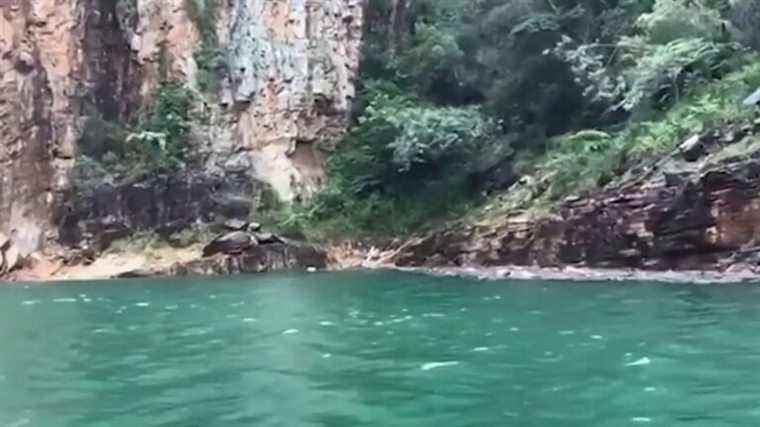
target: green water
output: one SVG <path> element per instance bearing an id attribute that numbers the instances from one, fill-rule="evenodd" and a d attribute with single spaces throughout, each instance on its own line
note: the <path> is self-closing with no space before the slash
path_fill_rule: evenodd
<path id="1" fill-rule="evenodd" d="M 380 272 L 300 275 L 274 275 L 211 280 L 121 281 L 93 284 L 0 286 L 0 426 L 437 426 L 760 426 L 760 287 L 641 284 L 593 284 L 485 282 Z"/>

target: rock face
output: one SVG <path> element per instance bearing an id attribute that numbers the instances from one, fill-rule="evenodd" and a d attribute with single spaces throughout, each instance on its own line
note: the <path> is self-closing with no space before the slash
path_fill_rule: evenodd
<path id="1" fill-rule="evenodd" d="M 253 236 L 243 231 L 233 231 L 219 236 L 203 248 L 203 256 L 206 257 L 212 256 L 219 253 L 232 254 L 239 254 L 251 248 L 256 242 Z"/>
<path id="2" fill-rule="evenodd" d="M 172 267 L 168 271 L 156 273 L 163 275 L 179 276 L 194 275 L 221 275 L 261 273 L 278 270 L 309 269 L 324 269 L 327 265 L 327 256 L 324 251 L 313 246 L 291 242 L 251 246 L 241 253 L 234 255 L 221 256 L 199 259 L 191 262 L 178 264 Z"/>
<path id="3" fill-rule="evenodd" d="M 689 156 L 677 152 L 654 165 L 634 171 L 625 179 L 591 196 L 564 201 L 555 215 L 535 218 L 523 216 L 506 216 L 496 223 L 482 226 L 457 224 L 408 242 L 396 253 L 394 262 L 403 266 L 488 266 L 511 265 L 551 267 L 572 265 L 609 268 L 630 267 L 655 270 L 676 269 L 758 269 L 760 263 L 760 136 L 750 133 L 748 124 L 726 127 L 721 133 L 702 135 L 685 144 Z M 699 156 L 694 153 L 695 141 L 700 142 Z"/>
<path id="4" fill-rule="evenodd" d="M 354 91 L 353 79 L 357 73 L 363 16 L 362 0 L 333 0 L 313 1 L 291 0 L 0 0 L 0 231 L 9 235 L 23 255 L 40 248 L 47 241 L 57 241 L 59 229 L 73 229 L 71 215 L 60 215 L 62 207 L 75 205 L 73 215 L 81 217 L 78 206 L 92 202 L 72 202 L 72 170 L 78 155 L 78 144 L 87 117 L 93 115 L 116 122 L 128 122 L 149 102 L 162 81 L 175 81 L 196 89 L 200 70 L 195 58 L 205 42 L 198 15 L 209 12 L 211 2 L 215 5 L 211 31 L 218 46 L 210 47 L 223 57 L 224 66 L 213 71 L 220 82 L 218 93 L 198 95 L 198 105 L 211 117 L 208 125 L 194 133 L 191 150 L 203 160 L 201 169 L 186 174 L 204 174 L 203 180 L 219 180 L 232 173 L 267 183 L 286 201 L 311 195 L 323 181 L 323 161 L 320 147 L 330 147 L 332 140 L 343 132 Z M 86 221 L 105 221 L 109 216 L 124 217 L 124 201 L 140 188 L 118 188 L 95 198 L 118 200 L 113 207 L 102 206 L 97 215 L 85 213 Z M 144 199 L 154 204 L 140 221 L 156 222 L 173 221 L 178 214 L 155 198 Z M 161 189 L 180 184 L 180 194 L 207 197 L 194 178 L 187 176 L 186 184 L 166 183 Z M 194 198 L 191 204 L 207 203 Z M 188 216 L 198 213 L 194 206 Z"/>
<path id="5" fill-rule="evenodd" d="M 362 2 L 358 0 L 337 0 L 311 1 L 231 0 L 226 8 L 224 37 L 221 42 L 230 53 L 229 61 L 228 92 L 224 98 L 238 110 L 233 138 L 236 150 L 257 153 L 250 157 L 255 176 L 271 185 L 287 199 L 307 195 L 322 184 L 324 177 L 322 166 L 323 159 L 317 143 L 331 140 L 341 133 L 354 96 L 353 79 L 357 72 L 362 24 Z"/>
<path id="6" fill-rule="evenodd" d="M 189 172 L 156 176 L 134 183 L 115 184 L 103 183 L 86 192 L 72 197 L 56 209 L 55 221 L 58 225 L 59 242 L 67 246 L 89 248 L 98 251 L 105 249 L 115 240 L 126 237 L 136 231 L 153 231 L 164 237 L 169 237 L 174 233 L 188 228 L 221 223 L 228 219 L 247 218 L 255 208 L 255 203 L 262 186 L 245 174 L 229 174 L 225 176 L 216 176 L 198 172 Z"/>
<path id="7" fill-rule="evenodd" d="M 16 248 L 8 237 L 0 233 L 0 275 L 10 272 L 19 267 L 22 261 L 18 249 Z"/>

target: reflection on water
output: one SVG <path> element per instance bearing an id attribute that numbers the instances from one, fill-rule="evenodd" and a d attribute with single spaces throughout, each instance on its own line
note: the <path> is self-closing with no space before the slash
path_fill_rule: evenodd
<path id="1" fill-rule="evenodd" d="M 496 426 L 613 426 L 630 425 L 697 426 L 760 425 L 760 336 L 760 289 L 748 286 L 704 286 L 641 284 L 594 284 L 479 282 L 469 280 L 377 272 L 303 275 L 274 275 L 211 280 L 139 281 L 0 288 L 0 426 Z"/>

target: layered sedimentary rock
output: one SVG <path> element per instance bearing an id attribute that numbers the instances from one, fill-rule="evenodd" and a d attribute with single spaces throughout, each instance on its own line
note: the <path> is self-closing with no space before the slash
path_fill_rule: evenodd
<path id="1" fill-rule="evenodd" d="M 189 275 L 223 275 L 260 273 L 286 269 L 291 270 L 295 269 L 306 270 L 327 268 L 327 255 L 322 249 L 309 245 L 292 242 L 253 246 L 242 253 L 235 255 L 223 255 L 195 260 L 190 262 L 176 264 L 164 271 L 155 272 L 159 275 L 184 276 Z"/>
<path id="2" fill-rule="evenodd" d="M 505 215 L 502 219 L 479 225 L 456 224 L 410 241 L 398 251 L 394 261 L 402 266 L 488 266 L 511 265 L 551 267 L 574 265 L 593 267 L 628 267 L 650 269 L 757 269 L 760 264 L 760 138 L 750 124 L 724 127 L 721 132 L 696 136 L 684 144 L 679 152 L 647 166 L 633 170 L 626 179 L 597 193 L 563 202 L 552 216 Z"/>
<path id="3" fill-rule="evenodd" d="M 25 255 L 58 238 L 57 220 L 71 220 L 71 215 L 60 215 L 60 207 L 75 205 L 71 171 L 78 156 L 78 145 L 86 118 L 95 115 L 105 120 L 127 122 L 146 106 L 163 81 L 173 81 L 197 89 L 196 78 L 199 72 L 196 54 L 204 42 L 197 14 L 208 12 L 210 1 L 184 0 L 0 0 L 0 232 L 6 233 Z M 212 118 L 196 131 L 189 150 L 202 159 L 200 170 L 180 172 L 175 181 L 190 173 L 207 175 L 205 181 L 226 180 L 229 173 L 268 183 L 285 201 L 309 196 L 323 183 L 322 147 L 329 147 L 334 138 L 343 132 L 354 91 L 353 80 L 358 66 L 362 19 L 361 0 L 214 0 L 214 40 L 226 66 L 215 71 L 220 93 L 197 94 L 197 105 Z M 202 190 L 197 197 L 208 197 Z M 129 218 L 126 224 L 140 221 Z"/>
<path id="4" fill-rule="evenodd" d="M 106 249 L 115 240 L 128 237 L 136 230 L 152 231 L 167 239 L 174 233 L 200 225 L 218 223 L 228 218 L 247 218 L 251 214 L 252 204 L 260 190 L 260 184 L 244 174 L 228 174 L 220 176 L 198 172 L 154 176 L 139 182 L 118 184 L 106 183 L 63 203 L 57 210 L 56 222 L 59 226 L 59 242 L 67 246 L 85 247 L 97 252 Z"/>

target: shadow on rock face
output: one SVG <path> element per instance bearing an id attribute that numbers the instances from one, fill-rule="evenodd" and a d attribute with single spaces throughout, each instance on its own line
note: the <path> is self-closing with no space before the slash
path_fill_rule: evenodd
<path id="1" fill-rule="evenodd" d="M 114 240 L 126 237 L 138 231 L 155 232 L 165 237 L 182 230 L 198 225 L 209 224 L 231 218 L 238 219 L 247 219 L 252 212 L 257 195 L 262 189 L 261 185 L 244 175 L 221 176 L 192 172 L 152 177 L 139 182 L 114 185 L 104 182 L 88 193 L 76 194 L 58 208 L 56 214 L 60 243 L 73 247 L 84 246 L 105 250 Z"/>

